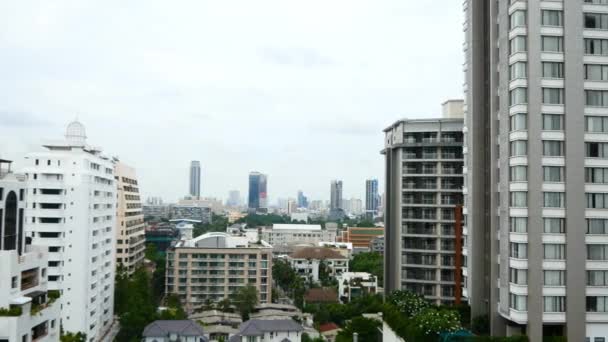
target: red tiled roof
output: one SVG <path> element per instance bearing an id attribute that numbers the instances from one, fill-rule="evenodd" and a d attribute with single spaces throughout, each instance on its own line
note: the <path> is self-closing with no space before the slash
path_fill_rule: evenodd
<path id="1" fill-rule="evenodd" d="M 336 290 L 332 288 L 312 288 L 307 291 L 304 296 L 305 301 L 309 303 L 317 303 L 321 302 L 330 303 L 338 303 L 338 295 Z"/>
<path id="2" fill-rule="evenodd" d="M 332 259 L 346 259 L 346 257 L 334 250 L 330 248 L 326 247 L 306 247 L 298 249 L 290 255 L 291 258 L 298 259 L 315 259 L 319 260 Z"/>
<path id="3" fill-rule="evenodd" d="M 319 330 L 321 333 L 333 330 L 340 329 L 340 327 L 334 323 L 332 322 L 328 323 L 322 324 L 319 326 Z"/>

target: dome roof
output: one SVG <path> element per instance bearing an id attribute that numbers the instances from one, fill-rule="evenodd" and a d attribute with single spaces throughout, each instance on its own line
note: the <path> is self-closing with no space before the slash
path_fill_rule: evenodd
<path id="1" fill-rule="evenodd" d="M 83 124 L 76 120 L 67 125 L 65 137 L 70 142 L 80 143 L 84 144 L 86 140 L 86 132 L 85 128 Z"/>

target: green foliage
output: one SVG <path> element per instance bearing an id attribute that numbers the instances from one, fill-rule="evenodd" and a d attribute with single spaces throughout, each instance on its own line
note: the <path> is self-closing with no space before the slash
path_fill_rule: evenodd
<path id="1" fill-rule="evenodd" d="M 473 318 L 472 322 L 471 327 L 472 332 L 478 335 L 489 335 L 490 331 L 490 323 L 489 316 L 487 315 L 481 315 L 474 318 Z"/>
<path id="2" fill-rule="evenodd" d="M 383 300 L 380 295 L 365 295 L 356 298 L 346 304 L 331 303 L 327 304 L 309 304 L 304 308 L 304 312 L 312 313 L 316 324 L 321 324 L 331 322 L 335 323 L 340 326 L 343 326 L 347 320 L 357 317 L 364 313 L 375 313 L 382 312 L 384 308 Z"/>
<path id="3" fill-rule="evenodd" d="M 438 334 L 449 332 L 461 331 L 460 318 L 457 312 L 452 310 L 438 310 L 435 308 L 428 308 L 412 318 L 413 325 L 418 332 L 424 336 L 431 338 L 440 336 Z"/>
<path id="4" fill-rule="evenodd" d="M 399 290 L 392 292 L 388 297 L 387 295 L 386 301 L 392 305 L 402 314 L 408 318 L 412 317 L 419 314 L 423 311 L 431 306 L 429 302 L 421 296 L 412 292 Z"/>
<path id="5" fill-rule="evenodd" d="M 236 223 L 246 223 L 249 228 L 253 228 L 261 226 L 270 226 L 273 224 L 287 223 L 291 223 L 290 217 L 281 215 L 271 214 L 262 215 L 258 214 L 250 214 L 236 221 Z"/>
<path id="6" fill-rule="evenodd" d="M 68 332 L 66 333 L 61 333 L 60 340 L 62 342 L 86 342 L 87 340 L 87 335 L 81 332 L 76 333 Z"/>
<path id="7" fill-rule="evenodd" d="M 294 301 L 295 305 L 301 309 L 303 306 L 303 299 L 306 288 L 305 284 L 303 280 L 290 265 L 287 261 L 278 259 L 273 263 L 272 272 L 273 278 L 278 286 L 284 291 L 287 292 Z"/>
<path id="8" fill-rule="evenodd" d="M 134 273 L 130 279 L 124 274 L 117 276 L 116 294 L 117 302 L 116 311 L 119 317 L 121 329 L 116 339 L 118 341 L 130 341 L 139 337 L 146 325 L 157 319 L 156 304 L 150 285 L 150 279 L 145 269 L 140 266 Z"/>
<path id="9" fill-rule="evenodd" d="M 254 309 L 258 302 L 258 296 L 257 289 L 249 284 L 248 286 L 240 288 L 236 293 L 233 300 L 239 313 L 240 313 L 243 321 L 249 320 L 249 315 Z"/>
<path id="10" fill-rule="evenodd" d="M 14 317 L 21 316 L 23 312 L 22 311 L 22 307 L 18 306 L 13 306 L 9 308 L 0 308 L 0 317 L 5 317 L 9 316 L 10 317 Z"/>
<path id="11" fill-rule="evenodd" d="M 152 275 L 152 291 L 155 302 L 158 304 L 164 295 L 165 283 L 165 278 L 166 260 L 164 254 L 158 252 L 156 245 L 152 244 L 146 245 L 145 258 L 155 263 L 155 269 Z"/>
<path id="12" fill-rule="evenodd" d="M 183 309 L 179 297 L 175 294 L 170 294 L 167 298 L 167 309 L 161 312 L 159 319 L 166 320 L 180 320 L 187 319 L 187 314 Z"/>
<path id="13" fill-rule="evenodd" d="M 225 298 L 216 303 L 215 308 L 223 312 L 233 312 L 232 303 L 230 299 L 229 298 Z"/>
<path id="14" fill-rule="evenodd" d="M 47 295 L 49 299 L 49 301 L 55 302 L 54 301 L 59 298 L 60 298 L 60 291 L 58 290 L 49 290 L 47 291 Z"/>
<path id="15" fill-rule="evenodd" d="M 353 333 L 358 333 L 358 341 L 377 341 L 379 333 L 378 327 L 379 328 L 381 324 L 379 321 L 365 318 L 361 317 L 356 317 L 349 322 L 342 331 L 339 332 L 336 338 L 336 342 L 351 342 L 353 339 Z"/>
<path id="16" fill-rule="evenodd" d="M 567 342 L 567 337 L 563 336 L 544 336 L 543 338 L 543 342 Z"/>
<path id="17" fill-rule="evenodd" d="M 206 233 L 213 232 L 224 232 L 229 225 L 228 217 L 221 215 L 212 214 L 212 223 L 204 223 L 206 224 L 199 223 L 195 223 L 193 231 L 193 237 L 196 237 Z"/>
<path id="18" fill-rule="evenodd" d="M 378 278 L 378 283 L 382 285 L 383 279 L 383 271 L 384 273 L 383 262 L 384 262 L 382 254 L 371 252 L 363 253 L 356 254 L 350 262 L 349 267 L 351 272 L 368 272 L 372 274 Z"/>
<path id="19" fill-rule="evenodd" d="M 324 341 L 326 340 L 321 337 L 314 338 L 314 339 L 310 337 L 307 333 L 303 333 L 301 338 L 301 342 L 326 342 Z"/>

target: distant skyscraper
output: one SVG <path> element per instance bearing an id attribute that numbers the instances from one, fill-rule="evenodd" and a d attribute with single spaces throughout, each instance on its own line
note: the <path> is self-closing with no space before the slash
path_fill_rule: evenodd
<path id="1" fill-rule="evenodd" d="M 299 208 L 308 208 L 308 200 L 306 196 L 304 196 L 303 192 L 300 190 L 297 195 L 297 204 Z"/>
<path id="2" fill-rule="evenodd" d="M 227 206 L 236 207 L 241 205 L 241 199 L 240 192 L 237 190 L 233 190 L 229 192 L 229 198 L 228 196 Z"/>
<path id="3" fill-rule="evenodd" d="M 201 179 L 201 169 L 200 162 L 198 161 L 191 161 L 190 170 L 190 190 L 189 192 L 191 196 L 196 197 L 200 197 Z"/>
<path id="4" fill-rule="evenodd" d="M 380 199 L 378 193 L 378 179 L 371 179 L 366 181 L 366 199 L 365 197 L 366 202 L 365 207 L 367 215 L 372 217 L 376 215 L 379 205 Z"/>
<path id="5" fill-rule="evenodd" d="M 267 197 L 267 175 L 257 172 L 251 172 L 249 175 L 249 190 L 248 205 L 250 210 L 261 211 L 267 210 L 268 206 Z"/>
<path id="6" fill-rule="evenodd" d="M 330 209 L 343 209 L 343 199 L 342 195 L 343 189 L 343 185 L 342 181 L 338 180 L 333 180 L 331 183 Z"/>

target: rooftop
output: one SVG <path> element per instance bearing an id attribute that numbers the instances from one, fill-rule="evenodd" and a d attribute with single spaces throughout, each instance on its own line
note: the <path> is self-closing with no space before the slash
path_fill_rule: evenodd
<path id="1" fill-rule="evenodd" d="M 321 225 L 311 224 L 273 224 L 272 230 L 313 230 L 315 231 L 322 230 Z"/>
<path id="2" fill-rule="evenodd" d="M 333 288 L 312 288 L 307 291 L 304 296 L 305 301 L 311 303 L 309 302 L 313 302 L 338 303 L 338 295 L 337 291 Z"/>
<path id="3" fill-rule="evenodd" d="M 175 247 L 178 248 L 248 248 L 272 248 L 272 246 L 264 241 L 257 242 L 252 241 L 246 237 L 240 236 L 236 236 L 222 232 L 210 232 L 189 240 L 180 241 L 176 243 Z"/>
<path id="4" fill-rule="evenodd" d="M 192 320 L 158 320 L 149 324 L 142 333 L 143 337 L 167 337 L 169 334 L 174 333 L 183 336 L 203 336 L 204 334 L 202 327 Z"/>
<path id="5" fill-rule="evenodd" d="M 239 328 L 239 333 L 236 335 L 243 336 L 261 336 L 267 332 L 299 332 L 304 330 L 302 326 L 298 323 L 291 319 L 275 320 L 261 320 L 253 319 L 243 323 Z"/>
<path id="6" fill-rule="evenodd" d="M 291 258 L 296 259 L 315 259 L 319 260 L 332 259 L 346 259 L 346 257 L 331 248 L 327 247 L 305 247 L 298 249 L 290 255 Z"/>
<path id="7" fill-rule="evenodd" d="M 332 322 L 328 323 L 322 324 L 319 326 L 319 330 L 321 333 L 334 330 L 340 329 L 340 327 L 334 323 Z"/>

